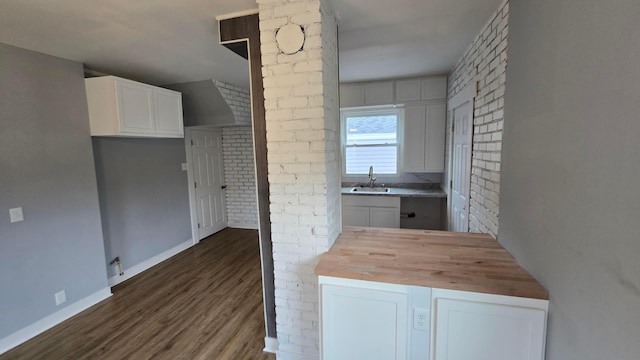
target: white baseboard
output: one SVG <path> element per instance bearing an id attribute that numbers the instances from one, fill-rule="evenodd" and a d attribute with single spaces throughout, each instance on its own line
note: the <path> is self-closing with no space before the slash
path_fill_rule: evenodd
<path id="1" fill-rule="evenodd" d="M 245 229 L 253 230 L 257 230 L 259 229 L 257 224 L 236 223 L 230 223 L 229 222 L 228 227 L 232 228 Z"/>
<path id="2" fill-rule="evenodd" d="M 265 337 L 264 342 L 265 340 L 265 347 L 262 351 L 272 353 L 276 354 L 277 353 L 279 344 L 277 338 L 269 337 Z"/>
<path id="3" fill-rule="evenodd" d="M 123 270 L 124 274 L 123 276 L 117 275 L 108 279 L 109 286 L 114 286 L 152 267 L 189 248 L 194 245 L 192 239 L 190 239 L 170 249 L 148 259 L 129 268 Z"/>
<path id="4" fill-rule="evenodd" d="M 278 360 L 319 360 L 319 356 L 315 356 L 306 354 L 302 354 L 284 351 L 278 351 L 276 355 Z"/>
<path id="5" fill-rule="evenodd" d="M 60 323 L 96 304 L 112 295 L 110 288 L 105 288 L 71 304 L 52 314 L 0 340 L 0 355 L 30 339 Z"/>

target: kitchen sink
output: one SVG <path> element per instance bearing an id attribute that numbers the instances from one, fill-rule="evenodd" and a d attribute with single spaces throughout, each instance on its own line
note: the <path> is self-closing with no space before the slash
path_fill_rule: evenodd
<path id="1" fill-rule="evenodd" d="M 381 187 L 355 187 L 350 190 L 350 192 L 365 193 L 385 193 L 389 192 L 389 188 Z"/>

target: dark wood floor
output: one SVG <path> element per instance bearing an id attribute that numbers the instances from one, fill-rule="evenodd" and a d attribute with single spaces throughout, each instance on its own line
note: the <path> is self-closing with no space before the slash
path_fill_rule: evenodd
<path id="1" fill-rule="evenodd" d="M 275 355 L 262 352 L 265 334 L 264 326 L 259 247 L 257 230 L 225 229 L 172 258 L 113 288 L 112 297 L 0 356 L 0 360 L 15 359 L 137 359 L 242 359 L 273 360 Z"/>

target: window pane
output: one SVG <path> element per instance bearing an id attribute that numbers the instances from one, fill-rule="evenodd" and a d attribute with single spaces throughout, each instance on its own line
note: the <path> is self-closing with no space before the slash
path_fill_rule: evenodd
<path id="1" fill-rule="evenodd" d="M 394 113 L 390 115 L 346 117 L 346 145 L 352 145 L 356 144 L 360 145 L 369 144 L 397 144 L 397 117 Z"/>
<path id="2" fill-rule="evenodd" d="M 346 147 L 346 174 L 368 174 L 369 168 L 373 164 L 375 174 L 397 174 L 397 146 L 393 145 L 391 146 L 377 146 L 355 147 Z"/>

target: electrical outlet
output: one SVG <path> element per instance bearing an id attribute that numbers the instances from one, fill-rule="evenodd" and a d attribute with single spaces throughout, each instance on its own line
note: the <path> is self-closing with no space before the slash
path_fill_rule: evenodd
<path id="1" fill-rule="evenodd" d="M 58 306 L 65 302 L 66 302 L 66 294 L 65 290 L 63 290 L 55 294 L 55 299 L 57 307 Z"/>
<path id="2" fill-rule="evenodd" d="M 22 206 L 17 208 L 13 208 L 9 210 L 10 214 L 10 222 L 12 223 L 24 221 L 24 218 Z"/>
<path id="3" fill-rule="evenodd" d="M 430 313 L 428 309 L 416 308 L 414 308 L 413 325 L 414 329 L 421 330 L 427 330 L 429 329 L 430 317 Z"/>

